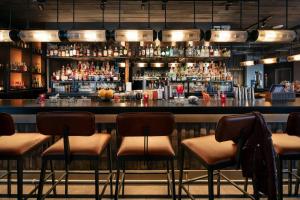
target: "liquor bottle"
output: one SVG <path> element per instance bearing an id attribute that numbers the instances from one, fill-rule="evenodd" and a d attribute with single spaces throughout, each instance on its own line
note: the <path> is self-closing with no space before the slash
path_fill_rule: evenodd
<path id="1" fill-rule="evenodd" d="M 154 48 L 153 56 L 158 56 L 158 54 L 157 47 Z"/>
<path id="2" fill-rule="evenodd" d="M 69 57 L 73 57 L 73 45 L 71 45 L 69 49 Z"/>
<path id="3" fill-rule="evenodd" d="M 113 55 L 113 50 L 110 45 L 107 51 L 107 55 L 110 57 L 114 56 Z"/>
<path id="4" fill-rule="evenodd" d="M 123 52 L 124 52 L 123 48 L 124 47 L 120 46 L 119 51 L 119 57 L 120 57 L 124 56 Z"/>
<path id="5" fill-rule="evenodd" d="M 91 51 L 89 47 L 87 45 L 85 49 L 86 49 L 86 56 L 89 57 L 91 56 Z"/>
<path id="6" fill-rule="evenodd" d="M 152 44 L 150 46 L 149 52 L 149 56 L 152 57 L 154 56 L 154 50 Z"/>
<path id="7" fill-rule="evenodd" d="M 168 46 L 167 45 L 165 52 L 165 56 L 168 57 L 170 56 L 170 50 Z"/>
<path id="8" fill-rule="evenodd" d="M 52 47 L 49 52 L 49 56 L 54 56 L 54 51 Z"/>
<path id="9" fill-rule="evenodd" d="M 198 46 L 196 50 L 196 57 L 200 57 L 201 51 L 200 46 Z"/>
<path id="10" fill-rule="evenodd" d="M 126 56 L 128 55 L 128 51 L 126 47 L 126 45 L 123 50 L 123 55 Z"/>
<path id="11" fill-rule="evenodd" d="M 209 57 L 213 57 L 214 55 L 214 51 L 212 46 L 211 45 L 209 52 Z"/>
<path id="12" fill-rule="evenodd" d="M 109 56 L 108 55 L 108 49 L 107 51 L 106 46 L 104 46 L 103 55 L 105 57 Z"/>
<path id="13" fill-rule="evenodd" d="M 172 53 L 174 53 L 172 45 L 169 49 L 169 56 L 172 57 L 175 55 Z"/>
<path id="14" fill-rule="evenodd" d="M 93 57 L 97 57 L 97 49 L 95 47 L 93 50 Z"/>
<path id="15" fill-rule="evenodd" d="M 159 45 L 157 48 L 157 56 L 161 56 L 161 49 Z"/>
<path id="16" fill-rule="evenodd" d="M 144 57 L 146 56 L 146 49 L 143 47 L 141 47 L 141 53 L 142 51 L 141 56 Z"/>
<path id="17" fill-rule="evenodd" d="M 146 50 L 146 57 L 150 57 L 150 50 L 149 45 L 147 45 Z"/>
<path id="18" fill-rule="evenodd" d="M 97 51 L 97 55 L 98 57 L 102 57 L 103 55 L 102 49 L 100 47 Z"/>
<path id="19" fill-rule="evenodd" d="M 219 57 L 220 56 L 219 53 L 219 49 L 217 48 L 215 48 L 214 53 L 214 57 Z"/>
<path id="20" fill-rule="evenodd" d="M 76 45 L 74 43 L 73 51 L 72 55 L 74 56 L 72 57 L 75 57 L 77 52 L 76 49 Z"/>
<path id="21" fill-rule="evenodd" d="M 209 50 L 207 46 L 205 46 L 204 53 L 204 57 L 209 57 Z"/>
<path id="22" fill-rule="evenodd" d="M 119 55 L 118 47 L 116 46 L 114 49 L 113 55 L 114 57 L 118 57 Z"/>
<path id="23" fill-rule="evenodd" d="M 179 56 L 179 52 L 177 47 L 175 46 L 174 45 L 173 51 L 173 55 L 174 57 L 178 57 Z"/>
<path id="24" fill-rule="evenodd" d="M 167 49 L 163 48 L 161 50 L 161 56 L 164 57 L 166 56 L 166 50 Z"/>
<path id="25" fill-rule="evenodd" d="M 70 55 L 69 46 L 66 46 L 66 55 L 64 56 L 69 57 L 70 57 Z"/>

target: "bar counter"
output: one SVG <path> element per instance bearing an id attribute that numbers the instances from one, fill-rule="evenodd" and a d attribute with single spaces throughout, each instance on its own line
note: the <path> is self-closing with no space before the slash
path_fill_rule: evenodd
<path id="1" fill-rule="evenodd" d="M 46 111 L 88 111 L 97 114 L 116 114 L 124 112 L 145 112 L 150 111 L 159 112 L 171 112 L 175 114 L 240 114 L 254 111 L 258 111 L 264 114 L 286 114 L 292 112 L 300 112 L 300 98 L 298 98 L 294 101 L 290 102 L 271 102 L 264 99 L 258 99 L 250 101 L 238 101 L 234 99 L 228 99 L 223 103 L 219 100 L 215 100 L 205 101 L 201 99 L 197 105 L 188 104 L 187 99 L 183 104 L 179 104 L 172 100 L 161 100 L 144 102 L 142 101 L 134 101 L 116 102 L 112 101 L 108 102 L 86 101 L 76 100 L 71 102 L 66 99 L 61 99 L 56 103 L 52 103 L 47 99 L 45 103 L 38 103 L 37 100 L 29 99 L 0 99 L 0 112 L 6 112 L 12 114 L 35 114 L 39 112 Z"/>

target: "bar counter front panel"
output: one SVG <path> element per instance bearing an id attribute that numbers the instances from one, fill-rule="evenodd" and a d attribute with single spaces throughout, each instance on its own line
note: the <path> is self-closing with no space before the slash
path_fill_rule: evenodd
<path id="1" fill-rule="evenodd" d="M 174 113 L 176 122 L 176 128 L 172 137 L 172 143 L 176 152 L 181 140 L 187 138 L 213 134 L 218 121 L 222 116 L 230 114 L 237 114 L 248 113 L 254 111 L 258 111 L 264 114 L 266 121 L 273 132 L 285 130 L 288 113 L 300 111 L 300 98 L 293 102 L 268 102 L 263 99 L 259 99 L 252 101 L 237 101 L 233 99 L 227 99 L 224 104 L 219 100 L 210 100 L 209 102 L 200 100 L 198 105 L 190 105 L 187 101 L 182 104 L 176 104 L 174 100 L 163 100 L 143 102 L 144 101 L 108 102 L 82 101 L 78 100 L 70 103 L 67 99 L 60 100 L 56 103 L 52 103 L 47 99 L 45 103 L 39 104 L 36 100 L 14 99 L 0 99 L 0 112 L 6 112 L 12 114 L 16 124 L 16 130 L 19 132 L 31 132 L 36 131 L 36 115 L 38 112 L 53 111 L 87 111 L 95 113 L 98 132 L 106 131 L 112 134 L 112 150 L 114 154 L 116 150 L 116 141 L 115 120 L 118 113 L 127 112 L 145 112 L 149 111 L 160 112 L 170 112 Z M 39 154 L 31 156 L 26 163 L 26 169 L 39 169 L 39 162 L 40 164 Z M 189 155 L 186 160 L 187 169 L 201 169 L 199 163 L 194 160 L 189 159 Z M 142 163 L 133 163 L 127 167 L 130 169 L 149 169 Z M 90 169 L 90 163 L 78 163 L 79 166 L 75 165 L 74 169 Z M 151 165 L 154 169 L 164 169 L 164 163 L 156 165 Z M 57 169 L 63 169 L 63 163 L 55 163 Z M 99 166 L 105 170 L 106 162 L 101 162 Z M 1 169 L 5 169 L 6 164 L 4 162 L 0 165 Z"/>

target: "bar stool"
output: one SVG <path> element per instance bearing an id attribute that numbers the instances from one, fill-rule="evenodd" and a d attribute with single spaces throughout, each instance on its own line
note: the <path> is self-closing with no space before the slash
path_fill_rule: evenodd
<path id="1" fill-rule="evenodd" d="M 17 199 L 20 200 L 23 198 L 23 162 L 26 156 L 27 156 L 48 142 L 49 142 L 50 138 L 49 136 L 45 136 L 38 133 L 15 133 L 14 122 L 12 118 L 9 114 L 4 113 L 0 113 L 0 160 L 7 160 L 8 165 L 7 169 L 7 173 L 1 176 L 0 178 L 7 176 L 7 184 L 8 196 L 11 196 L 11 177 L 10 164 L 9 166 L 10 161 L 17 161 Z M 33 194 L 33 191 L 29 192 Z"/>
<path id="2" fill-rule="evenodd" d="M 166 161 L 171 163 L 172 189 L 172 196 L 174 200 L 176 199 L 175 188 L 175 183 L 174 164 L 175 154 L 169 137 L 173 132 L 175 121 L 173 114 L 161 112 L 156 113 L 146 112 L 141 112 L 139 113 L 122 113 L 117 116 L 117 133 L 121 140 L 120 144 L 117 152 L 117 172 L 116 176 L 115 199 L 118 200 L 119 190 L 119 179 L 121 164 L 124 168 L 126 161 L 142 160 L 149 161 Z M 125 178 L 123 174 L 122 183 L 124 189 Z M 122 171 L 125 172 L 125 167 Z"/>
<path id="3" fill-rule="evenodd" d="M 220 140 L 226 140 L 229 138 L 236 138 L 238 139 L 242 132 L 251 132 L 253 125 L 255 121 L 255 115 L 246 114 L 244 115 L 228 116 L 222 117 L 219 121 L 216 132 L 216 136 L 210 135 L 211 136 L 205 136 L 194 138 L 186 139 L 181 142 L 182 146 L 180 156 L 180 163 L 179 186 L 179 200 L 182 198 L 182 188 L 192 200 L 194 197 L 192 195 L 184 185 L 184 184 L 193 182 L 208 177 L 208 194 L 209 200 L 214 200 L 214 175 L 218 175 L 218 195 L 220 192 L 220 176 L 222 177 L 250 198 L 254 199 L 251 195 L 242 189 L 219 171 L 227 167 L 232 167 L 238 165 L 239 159 L 239 153 L 240 149 L 239 144 L 237 144 L 232 141 L 219 142 L 214 138 L 216 137 Z M 202 176 L 184 181 L 183 180 L 184 157 L 186 151 L 190 152 L 207 170 L 209 174 Z M 217 169 L 217 173 L 213 172 Z"/>
<path id="4" fill-rule="evenodd" d="M 283 199 L 283 161 L 290 161 L 300 160 L 300 113 L 290 113 L 288 118 L 287 125 L 286 133 L 277 133 L 272 135 L 272 138 L 275 151 L 277 155 L 278 177 L 278 199 L 281 200 Z M 289 194 L 291 194 L 291 182 L 292 176 L 296 177 L 297 181 L 295 188 L 295 194 L 298 194 L 299 184 L 300 177 L 292 172 L 292 166 L 289 162 L 288 172 L 287 170 L 288 175 L 289 185 Z"/>
<path id="5" fill-rule="evenodd" d="M 94 114 L 87 112 L 44 112 L 37 114 L 37 127 L 40 132 L 45 135 L 62 136 L 62 138 L 44 151 L 42 155 L 42 164 L 38 194 L 38 199 L 44 199 L 57 185 L 65 177 L 65 196 L 68 197 L 68 185 L 69 167 L 71 162 L 81 160 L 89 160 L 94 162 L 95 178 L 95 199 L 101 199 L 109 182 L 112 196 L 112 173 L 111 168 L 110 143 L 111 135 L 106 133 L 95 133 L 95 118 Z M 53 160 L 64 160 L 65 172 L 52 187 L 48 190 L 43 197 L 43 187 L 45 180 L 45 174 L 47 162 Z M 108 180 L 105 184 L 99 197 L 99 173 L 98 166 L 101 155 L 106 148 L 107 150 L 107 160 L 109 171 Z"/>

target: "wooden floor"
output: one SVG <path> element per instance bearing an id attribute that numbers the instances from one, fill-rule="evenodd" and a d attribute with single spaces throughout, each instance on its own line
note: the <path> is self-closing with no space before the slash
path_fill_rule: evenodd
<path id="1" fill-rule="evenodd" d="M 131 197 L 124 198 L 120 197 L 120 199 L 133 199 L 144 200 L 165 199 L 169 198 L 156 197 L 152 197 L 149 195 L 163 195 L 167 194 L 167 187 L 164 185 L 132 185 L 132 184 L 125 187 L 125 194 Z M 69 190 L 70 194 L 94 194 L 94 189 L 93 185 L 89 184 L 87 185 L 70 185 Z M 194 194 L 203 194 L 201 195 L 207 194 L 207 186 L 203 184 L 199 185 L 194 185 L 189 187 L 190 191 Z M 230 194 L 241 194 L 238 190 L 231 186 L 227 185 L 222 185 L 221 190 L 221 195 Z M 64 194 L 64 186 L 60 184 L 57 188 L 58 194 Z M 1 184 L 0 189 L 0 193 L 2 194 L 6 193 L 6 186 Z M 222 199 L 237 199 L 235 200 L 242 199 L 249 199 L 247 198 L 237 198 L 226 197 L 222 198 L 215 198 L 219 200 Z M 25 185 L 24 188 L 25 192 L 28 192 L 33 186 Z M 292 200 L 300 199 L 300 197 L 292 197 L 290 198 L 284 198 Z M 130 195 L 144 195 L 144 197 L 133 197 Z M 16 199 L 14 198 L 0 198 L 2 200 Z M 16 188 L 15 184 L 12 189 L 14 193 Z M 64 198 L 54 198 L 58 200 L 66 198 Z M 208 199 L 206 198 L 196 198 L 199 199 Z M 249 188 L 250 193 L 253 190 Z M 88 200 L 88 198 L 80 198 L 84 199 Z M 69 198 L 72 199 L 79 199 L 77 198 Z M 49 199 L 55 199 L 53 198 L 46 198 Z M 104 199 L 109 199 L 108 197 Z M 285 191 L 287 190 L 285 187 Z M 216 187 L 215 190 L 216 192 Z"/>

